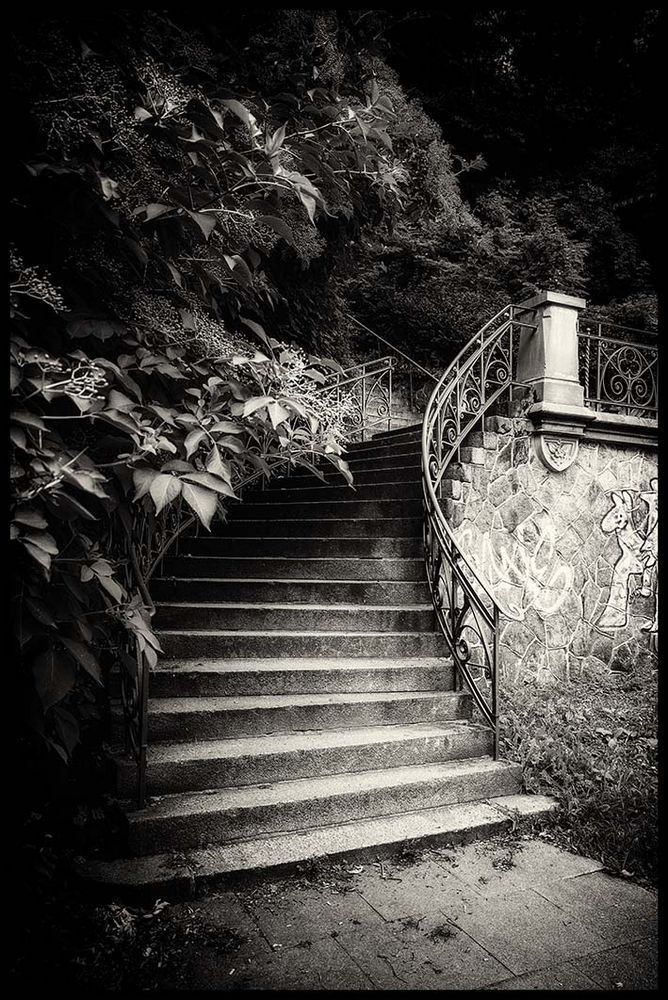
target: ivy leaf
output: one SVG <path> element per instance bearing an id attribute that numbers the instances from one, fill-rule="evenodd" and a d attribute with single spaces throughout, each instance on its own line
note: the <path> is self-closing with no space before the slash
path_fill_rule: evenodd
<path id="1" fill-rule="evenodd" d="M 135 502 L 150 491 L 151 484 L 155 478 L 159 473 L 155 469 L 145 468 L 138 468 L 133 470 L 133 480 L 136 490 L 134 498 Z"/>
<path id="2" fill-rule="evenodd" d="M 109 318 L 83 317 L 70 320 L 67 324 L 66 330 L 73 338 L 84 338 L 92 336 L 104 341 L 116 336 L 121 337 L 127 333 L 127 327 L 121 321 Z"/>
<path id="3" fill-rule="evenodd" d="M 205 240 L 208 240 L 213 230 L 216 226 L 217 222 L 215 215 L 211 213 L 207 214 L 192 211 L 188 209 L 184 209 L 197 225 L 204 236 Z"/>
<path id="4" fill-rule="evenodd" d="M 298 195 L 302 203 L 305 207 L 310 220 L 313 225 L 315 225 L 315 219 L 316 201 L 310 193 L 299 187 L 297 190 Z"/>
<path id="5" fill-rule="evenodd" d="M 279 402 L 273 402 L 268 404 L 267 408 L 273 428 L 275 429 L 282 423 L 289 419 L 289 411 L 283 407 Z"/>
<path id="6" fill-rule="evenodd" d="M 46 426 L 42 420 L 36 415 L 24 410 L 17 410 L 12 412 L 11 419 L 16 422 L 23 425 L 33 427 L 40 430 L 46 430 Z"/>
<path id="7" fill-rule="evenodd" d="M 267 396 L 260 396 L 258 397 L 252 397 L 244 403 L 243 412 L 243 416 L 246 417 L 252 414 L 262 407 L 274 401 L 273 397 Z"/>
<path id="8" fill-rule="evenodd" d="M 187 458 L 190 457 L 198 448 L 203 439 L 207 438 L 207 432 L 201 429 L 190 431 L 187 436 L 184 443 Z"/>
<path id="9" fill-rule="evenodd" d="M 16 521 L 36 529 L 42 529 L 47 527 L 48 523 L 44 517 L 39 513 L 31 509 L 20 509 L 15 512 L 14 517 L 14 521 Z"/>
<path id="10" fill-rule="evenodd" d="M 56 730 L 66 753 L 68 760 L 72 752 L 79 741 L 80 735 L 79 726 L 75 717 L 67 710 L 59 706 L 54 710 L 53 715 Z M 58 748 L 51 740 L 54 749 L 58 750 Z"/>
<path id="11" fill-rule="evenodd" d="M 183 481 L 182 488 L 182 494 L 185 501 L 191 508 L 205 527 L 210 530 L 211 522 L 217 508 L 218 501 L 215 493 L 208 489 Z"/>
<path id="12" fill-rule="evenodd" d="M 134 215 L 138 215 L 143 213 L 145 217 L 144 221 L 148 222 L 165 214 L 165 213 L 173 210 L 173 206 L 161 203 L 151 203 L 137 208 L 131 213 Z"/>
<path id="13" fill-rule="evenodd" d="M 100 585 L 112 598 L 117 604 L 122 603 L 124 596 L 123 590 L 117 582 L 113 578 L 105 576 L 97 576 Z"/>
<path id="14" fill-rule="evenodd" d="M 181 491 L 181 481 L 175 476 L 162 473 L 155 477 L 150 486 L 150 494 L 155 504 L 157 514 L 177 497 Z"/>
<path id="15" fill-rule="evenodd" d="M 184 487 L 186 482 L 190 483 L 193 482 L 230 497 L 235 497 L 235 494 L 230 485 L 223 480 L 208 472 L 190 473 L 184 476 Z"/>
<path id="16" fill-rule="evenodd" d="M 98 683 L 102 683 L 101 669 L 96 659 L 88 647 L 82 643 L 67 637 L 61 637 L 61 641 L 71 653 L 75 659 Z"/>
<path id="17" fill-rule="evenodd" d="M 36 598 L 26 597 L 25 604 L 32 615 L 40 624 L 56 628 L 56 623 L 49 609 L 44 602 Z"/>
<path id="18" fill-rule="evenodd" d="M 239 424 L 232 421 L 223 420 L 221 421 L 217 421 L 210 429 L 212 432 L 237 434 L 242 433 L 244 428 Z"/>
<path id="19" fill-rule="evenodd" d="M 249 268 L 241 256 L 237 254 L 231 255 L 223 254 L 224 259 L 232 271 L 234 278 L 243 286 L 249 288 L 253 286 L 253 278 Z"/>
<path id="20" fill-rule="evenodd" d="M 222 460 L 218 447 L 214 445 L 207 458 L 206 465 L 207 470 L 213 475 L 225 479 L 228 483 L 231 482 L 231 472 L 229 464 Z"/>
<path id="21" fill-rule="evenodd" d="M 31 532 L 26 533 L 23 540 L 32 544 L 46 552 L 52 555 L 56 555 L 59 551 L 55 540 L 52 535 L 44 531 L 36 532 Z"/>
<path id="22" fill-rule="evenodd" d="M 295 245 L 295 238 L 292 231 L 285 221 L 275 216 L 265 215 L 258 217 L 257 221 L 272 229 L 288 243 L 293 246 Z"/>
<path id="23" fill-rule="evenodd" d="M 51 648 L 35 659 L 32 669 L 36 690 L 45 711 L 63 699 L 73 687 L 76 679 L 76 668 L 70 659 L 56 652 L 55 648 Z"/>
<path id="24" fill-rule="evenodd" d="M 271 157 L 276 155 L 282 146 L 286 135 L 286 124 L 283 124 L 268 138 L 265 144 L 265 151 L 268 156 Z"/>
<path id="25" fill-rule="evenodd" d="M 271 347 L 268 336 L 262 326 L 258 323 L 244 317 L 239 317 L 241 323 L 253 332 L 271 349 Z"/>

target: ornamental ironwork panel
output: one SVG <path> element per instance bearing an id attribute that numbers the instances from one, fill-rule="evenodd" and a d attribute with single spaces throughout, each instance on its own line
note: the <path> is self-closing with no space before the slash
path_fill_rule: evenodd
<path id="1" fill-rule="evenodd" d="M 595 410 L 656 419 L 658 407 L 658 351 L 656 345 L 646 342 L 652 337 L 652 333 L 580 318 L 578 331 L 580 379 L 584 389 L 585 403 Z"/>

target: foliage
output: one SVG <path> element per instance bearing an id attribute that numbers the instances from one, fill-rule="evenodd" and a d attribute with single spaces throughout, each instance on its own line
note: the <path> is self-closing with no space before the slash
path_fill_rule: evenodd
<path id="1" fill-rule="evenodd" d="M 557 797 L 559 805 L 554 833 L 576 851 L 604 862 L 612 871 L 655 882 L 657 875 L 658 847 L 656 671 L 641 667 L 632 675 L 598 677 L 596 683 L 572 681 L 560 690 L 553 687 L 504 683 L 501 721 L 502 753 L 522 764 L 526 790 Z"/>
<path id="2" fill-rule="evenodd" d="M 226 66 L 223 41 L 211 49 L 198 27 L 180 26 L 160 13 L 119 11 L 108 19 L 69 17 L 17 27 L 12 71 L 19 150 L 12 172 L 11 314 L 12 318 L 12 538 L 17 550 L 14 621 L 24 670 L 22 681 L 33 727 L 65 761 L 79 741 L 81 723 L 94 718 L 105 669 L 118 660 L 135 673 L 134 643 L 150 666 L 160 648 L 150 625 L 150 603 L 136 571 L 147 570 L 145 539 L 159 517 L 174 529 L 189 514 L 208 528 L 242 483 L 288 461 L 313 467 L 314 457 L 325 456 L 350 480 L 340 456 L 343 410 L 322 387 L 335 365 L 287 345 L 275 336 L 288 305 L 285 276 L 322 255 L 328 226 L 335 242 L 354 219 L 378 215 L 386 202 L 400 203 L 406 176 L 388 134 L 394 109 L 373 78 L 338 78 L 326 69 L 333 53 L 320 45 L 327 27 L 325 14 L 281 12 L 311 38 L 298 57 L 309 72 L 294 74 L 294 62 L 285 65 L 280 91 L 262 92 L 237 68 Z M 267 35 L 251 39 L 260 66 L 274 40 Z"/>

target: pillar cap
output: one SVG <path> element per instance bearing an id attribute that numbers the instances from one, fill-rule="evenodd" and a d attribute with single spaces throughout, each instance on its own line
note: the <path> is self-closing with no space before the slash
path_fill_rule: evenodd
<path id="1" fill-rule="evenodd" d="M 583 298 L 569 295 L 564 293 L 553 291 L 540 291 L 530 299 L 523 302 L 520 305 L 528 310 L 552 304 L 565 306 L 580 310 L 586 309 L 587 301 Z"/>

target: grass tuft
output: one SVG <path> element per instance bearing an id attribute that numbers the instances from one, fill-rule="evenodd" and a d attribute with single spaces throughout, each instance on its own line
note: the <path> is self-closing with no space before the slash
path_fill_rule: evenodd
<path id="1" fill-rule="evenodd" d="M 552 832 L 559 843 L 605 864 L 612 872 L 657 884 L 657 671 L 639 666 L 633 674 L 581 679 L 553 687 L 504 683 L 502 687 L 501 724 L 501 753 L 522 765 L 525 790 L 556 797 L 560 807 L 553 820 Z"/>

